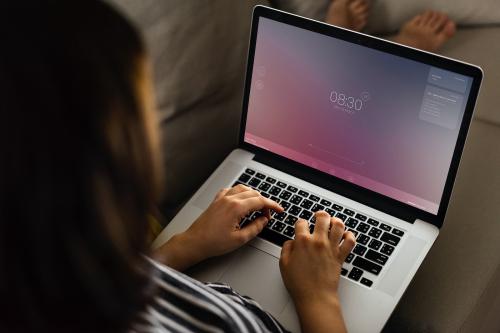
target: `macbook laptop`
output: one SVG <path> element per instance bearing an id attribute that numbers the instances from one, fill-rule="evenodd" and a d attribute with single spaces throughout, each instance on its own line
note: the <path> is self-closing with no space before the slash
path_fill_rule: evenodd
<path id="1" fill-rule="evenodd" d="M 312 231 L 314 227 L 314 211 L 323 210 L 343 220 L 347 228 L 356 234 L 357 244 L 343 265 L 339 293 L 347 329 L 353 332 L 376 332 L 382 329 L 438 235 L 443 223 L 482 77 L 482 70 L 475 66 L 265 7 L 257 6 L 253 15 L 239 144 L 187 203 L 155 241 L 154 246 L 159 246 L 173 235 L 186 229 L 208 206 L 219 189 L 239 184 L 250 186 L 283 206 L 286 212 L 272 215 L 272 220 L 254 241 L 233 253 L 206 261 L 187 273 L 202 281 L 220 281 L 228 283 L 240 293 L 251 296 L 291 331 L 299 331 L 300 327 L 294 306 L 281 280 L 278 262 L 283 241 L 294 238 L 294 223 L 299 217 L 307 220 Z M 250 223 L 261 213 L 256 211 L 243 220 L 243 224 Z"/>

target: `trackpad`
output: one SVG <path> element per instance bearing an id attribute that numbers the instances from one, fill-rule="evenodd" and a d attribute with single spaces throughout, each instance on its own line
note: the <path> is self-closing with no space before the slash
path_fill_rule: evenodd
<path id="1" fill-rule="evenodd" d="M 221 277 L 219 281 L 227 283 L 240 294 L 250 296 L 260 304 L 262 308 L 274 315 L 276 317 L 280 314 L 286 305 L 289 299 L 288 293 L 282 281 L 279 268 L 279 263 L 278 259 L 262 251 L 249 246 L 246 246 L 239 251 L 239 256 L 233 260 L 231 264 Z"/>

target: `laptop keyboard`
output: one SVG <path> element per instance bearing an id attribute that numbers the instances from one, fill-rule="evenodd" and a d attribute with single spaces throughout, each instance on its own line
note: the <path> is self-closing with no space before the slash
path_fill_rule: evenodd
<path id="1" fill-rule="evenodd" d="M 308 221 L 310 232 L 314 231 L 315 221 L 314 212 L 323 210 L 334 216 L 343 220 L 347 230 L 353 232 L 356 237 L 356 245 L 343 264 L 341 275 L 370 288 L 394 252 L 405 232 L 403 231 L 370 217 L 363 213 L 336 203 L 331 200 L 316 195 L 292 185 L 251 169 L 247 168 L 233 185 L 243 184 L 257 190 L 264 196 L 277 202 L 286 210 L 282 213 L 272 212 L 270 221 L 259 236 L 279 246 L 289 239 L 293 239 L 295 231 L 294 225 L 298 218 Z M 258 210 L 242 219 L 241 226 L 251 222 L 263 214 Z"/>

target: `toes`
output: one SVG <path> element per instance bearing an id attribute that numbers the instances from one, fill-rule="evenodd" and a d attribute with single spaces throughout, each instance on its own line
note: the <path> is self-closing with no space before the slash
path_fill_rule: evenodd
<path id="1" fill-rule="evenodd" d="M 446 23 L 447 23 L 448 19 L 447 15 L 443 13 L 436 13 L 434 17 L 430 23 L 431 28 L 436 32 L 442 29 Z"/>
<path id="2" fill-rule="evenodd" d="M 429 23 L 433 18 L 435 13 L 433 11 L 427 10 L 429 11 L 425 11 L 421 16 L 421 24 L 424 25 L 428 25 Z"/>
<path id="3" fill-rule="evenodd" d="M 442 30 L 443 33 L 449 38 L 450 38 L 455 34 L 456 30 L 456 25 L 453 21 L 449 20 L 447 21 Z"/>

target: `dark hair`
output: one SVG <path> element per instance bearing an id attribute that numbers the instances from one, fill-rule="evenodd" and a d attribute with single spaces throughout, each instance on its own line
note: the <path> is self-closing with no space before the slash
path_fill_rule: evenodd
<path id="1" fill-rule="evenodd" d="M 112 8 L 100 1 L 90 0 L 15 0 L 0 5 L 0 171 L 0 332 L 37 331 L 93 332 L 126 330 L 147 301 L 146 287 L 148 279 L 141 253 L 146 252 L 147 216 L 157 198 L 158 175 L 154 147 L 148 138 L 147 122 L 137 85 L 142 74 L 140 65 L 145 55 L 143 44 L 135 29 Z"/>

